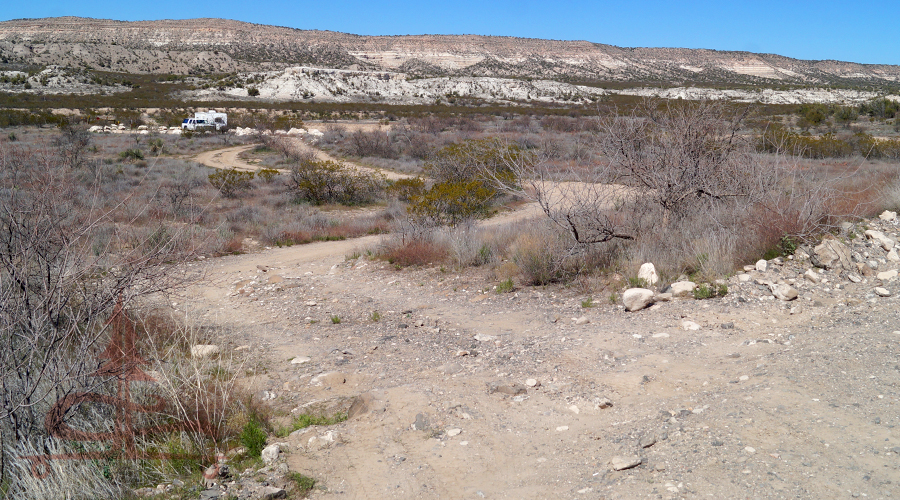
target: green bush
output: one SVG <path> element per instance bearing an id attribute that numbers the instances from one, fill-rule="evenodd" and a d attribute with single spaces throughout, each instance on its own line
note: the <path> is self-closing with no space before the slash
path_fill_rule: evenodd
<path id="1" fill-rule="evenodd" d="M 219 170 L 209 175 L 208 178 L 210 183 L 219 190 L 222 195 L 227 198 L 232 198 L 236 197 L 241 193 L 250 189 L 253 186 L 251 182 L 255 175 L 254 172 L 246 171 L 240 171 L 232 168 L 230 169 Z"/>
<path id="2" fill-rule="evenodd" d="M 256 172 L 257 176 L 267 183 L 271 183 L 274 179 L 279 173 L 279 171 L 275 169 L 269 168 L 262 168 Z"/>
<path id="3" fill-rule="evenodd" d="M 409 178 L 399 179 L 389 184 L 386 190 L 389 195 L 396 198 L 401 201 L 405 202 L 409 202 L 412 197 L 422 195 L 425 191 L 425 181 L 421 178 L 417 177 L 415 178 Z"/>
<path id="4" fill-rule="evenodd" d="M 412 196 L 407 211 L 412 221 L 425 226 L 447 226 L 454 227 L 462 223 L 485 218 L 489 215 L 491 207 L 491 200 L 496 196 L 496 190 L 488 187 L 481 181 L 476 180 L 465 182 L 457 182 L 449 181 L 436 184 L 422 194 Z"/>
<path id="5" fill-rule="evenodd" d="M 514 291 L 515 287 L 513 282 L 511 278 L 508 279 L 499 283 L 496 288 L 496 293 L 499 294 L 506 293 L 510 293 Z"/>
<path id="6" fill-rule="evenodd" d="M 119 152 L 119 157 L 123 160 L 129 161 L 132 160 L 144 160 L 144 154 L 140 149 L 134 148 Z"/>
<path id="7" fill-rule="evenodd" d="M 258 96 L 260 95 L 260 91 L 255 87 L 249 87 L 247 90 L 249 96 L 253 97 Z"/>
<path id="8" fill-rule="evenodd" d="M 320 205 L 328 203 L 335 203 L 347 205 L 356 205 L 374 202 L 383 188 L 383 178 L 362 173 L 339 162 L 304 159 L 291 167 L 291 171 L 288 185 L 299 200 L 306 201 L 315 205 Z"/>
<path id="9" fill-rule="evenodd" d="M 248 456 L 255 458 L 260 457 L 262 449 L 265 447 L 267 436 L 261 424 L 256 419 L 250 419 L 244 426 L 239 436 L 240 441 L 242 446 L 246 448 Z"/>
<path id="10" fill-rule="evenodd" d="M 723 284 L 717 287 L 703 283 L 697 286 L 692 292 L 694 299 L 700 300 L 725 296 L 728 292 L 727 285 Z"/>

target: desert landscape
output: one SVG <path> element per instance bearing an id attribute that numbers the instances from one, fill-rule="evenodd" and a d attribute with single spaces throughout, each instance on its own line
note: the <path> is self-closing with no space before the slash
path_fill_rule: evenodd
<path id="1" fill-rule="evenodd" d="M 900 98 L 897 66 L 802 60 L 749 52 L 615 47 L 596 43 L 466 35 L 377 37 L 266 26 L 216 19 L 127 22 L 72 17 L 0 21 L 0 305 L 4 348 L 0 361 L 0 494 L 3 498 L 254 499 L 297 498 L 375 499 L 892 498 L 900 496 L 900 302 Z M 228 121 L 187 126 L 213 108 Z"/>

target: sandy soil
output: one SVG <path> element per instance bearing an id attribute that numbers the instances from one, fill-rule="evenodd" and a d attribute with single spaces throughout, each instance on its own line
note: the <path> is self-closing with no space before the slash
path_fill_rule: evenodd
<path id="1" fill-rule="evenodd" d="M 815 284 L 801 278 L 809 262 L 771 263 L 766 273 L 752 271 L 747 283 L 732 277 L 726 298 L 664 302 L 632 314 L 603 297 L 593 297 L 594 307 L 582 307 L 586 296 L 566 287 L 524 288 L 500 295 L 491 289 L 496 283 L 482 270 L 424 269 L 398 271 L 381 262 L 345 256 L 379 243 L 378 236 L 306 245 L 205 261 L 206 279 L 176 301 L 204 324 L 231 326 L 237 334 L 228 346 L 249 345 L 249 355 L 263 370 L 249 381 L 261 397 L 268 393 L 277 407 L 301 412 L 317 405 L 346 408 L 358 395 L 366 394 L 360 413 L 340 425 L 303 431 L 281 441 L 288 466 L 320 480 L 312 498 L 534 499 L 691 498 L 900 498 L 900 365 L 897 360 L 900 320 L 897 280 L 879 284 L 873 277 L 854 284 L 842 272 L 822 272 L 827 281 Z M 801 293 L 795 302 L 781 302 L 758 282 L 788 279 Z M 873 286 L 889 287 L 893 297 L 875 297 Z"/>

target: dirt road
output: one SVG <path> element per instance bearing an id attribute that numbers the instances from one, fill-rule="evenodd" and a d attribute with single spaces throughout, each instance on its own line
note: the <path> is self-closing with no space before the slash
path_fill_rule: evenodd
<path id="1" fill-rule="evenodd" d="M 663 301 L 644 311 L 629 313 L 603 296 L 589 297 L 570 286 L 524 287 L 507 294 L 492 290 L 500 279 L 487 270 L 437 268 L 396 270 L 387 263 L 358 257 L 381 238 L 372 236 L 349 241 L 319 243 L 209 260 L 204 265 L 209 279 L 178 299 L 203 325 L 232 327 L 228 347 L 246 345 L 259 374 L 246 380 L 258 395 L 275 395 L 274 404 L 289 413 L 321 408 L 346 408 L 358 395 L 366 395 L 352 419 L 328 428 L 312 428 L 283 439 L 283 459 L 292 469 L 318 479 L 312 498 L 402 499 L 825 498 L 900 498 L 900 305 L 898 280 L 849 282 L 846 271 L 820 271 L 818 283 L 802 277 L 811 266 L 808 260 L 770 261 L 766 272 L 750 271 L 747 280 L 731 277 L 725 299 Z M 775 299 L 765 282 L 791 284 L 801 295 L 793 303 Z M 878 250 L 857 239 L 851 240 L 857 253 Z M 882 298 L 872 292 L 874 286 L 886 286 L 894 295 Z"/>

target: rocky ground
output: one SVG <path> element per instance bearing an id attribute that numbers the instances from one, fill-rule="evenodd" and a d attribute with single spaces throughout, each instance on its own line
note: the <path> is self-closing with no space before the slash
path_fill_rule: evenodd
<path id="1" fill-rule="evenodd" d="M 524 288 L 501 294 L 480 270 L 396 269 L 383 262 L 344 256 L 377 243 L 377 237 L 277 249 L 205 261 L 206 280 L 176 302 L 176 309 L 189 311 L 205 324 L 230 326 L 238 334 L 222 348 L 244 347 L 255 375 L 246 380 L 260 397 L 294 414 L 313 408 L 350 409 L 351 419 L 333 426 L 307 428 L 281 440 L 270 438 L 268 474 L 289 468 L 319 480 L 311 498 L 891 498 L 900 496 L 900 363 L 896 358 L 900 329 L 897 218 L 846 226 L 838 236 L 816 247 L 802 247 L 792 256 L 748 265 L 746 272 L 728 279 L 726 296 L 698 301 L 682 284 L 653 292 L 647 308 L 628 312 L 622 302 L 587 296 L 567 287 Z M 266 494 L 233 483 L 229 493 L 259 499 Z"/>

